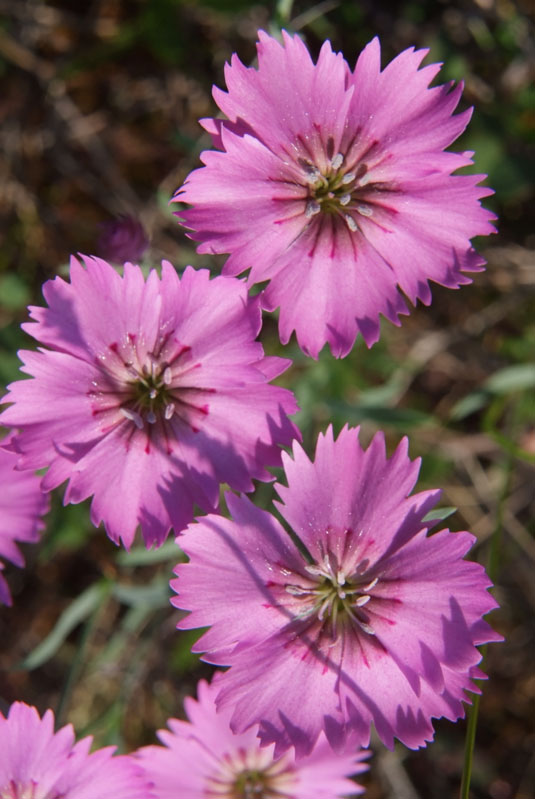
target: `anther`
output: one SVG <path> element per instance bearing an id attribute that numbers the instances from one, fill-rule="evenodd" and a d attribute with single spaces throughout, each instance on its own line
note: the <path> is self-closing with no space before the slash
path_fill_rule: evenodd
<path id="1" fill-rule="evenodd" d="M 346 214 L 344 214 L 344 218 L 350 231 L 355 232 L 359 229 L 358 228 L 357 224 L 354 219 L 350 215 Z"/>
<path id="2" fill-rule="evenodd" d="M 312 186 L 316 186 L 319 180 L 323 183 L 325 183 L 320 172 L 317 170 L 313 173 L 306 173 L 305 178 L 306 183 Z"/>
<path id="3" fill-rule="evenodd" d="M 364 622 L 355 614 L 348 608 L 346 608 L 348 614 L 352 620 L 356 623 L 366 632 L 371 635 L 375 635 L 375 632 L 371 626 Z"/>
<path id="4" fill-rule="evenodd" d="M 360 620 L 357 620 L 358 623 L 364 631 L 370 635 L 375 635 L 375 632 L 372 627 L 365 623 Z"/>
<path id="5" fill-rule="evenodd" d="M 358 213 L 366 217 L 371 217 L 373 214 L 373 209 L 368 206 L 363 206 L 361 205 L 357 207 L 357 209 Z"/>
<path id="6" fill-rule="evenodd" d="M 354 173 L 346 173 L 342 178 L 341 184 L 346 185 L 354 181 L 356 177 Z"/>
<path id="7" fill-rule="evenodd" d="M 336 170 L 340 168 L 342 166 L 344 159 L 344 157 L 342 153 L 338 153 L 337 155 L 332 158 L 331 163 L 332 168 Z"/>
<path id="8" fill-rule="evenodd" d="M 317 214 L 321 211 L 321 205 L 314 200 L 309 200 L 306 205 L 305 216 L 306 218 L 310 218 Z"/>
<path id="9" fill-rule="evenodd" d="M 351 194 L 345 194 L 340 197 L 339 202 L 341 206 L 346 206 L 351 200 Z"/>
<path id="10" fill-rule="evenodd" d="M 361 590 L 364 593 L 366 593 L 374 588 L 378 582 L 379 577 L 375 577 L 368 585 L 362 587 Z"/>
<path id="11" fill-rule="evenodd" d="M 365 595 L 360 597 L 355 601 L 355 605 L 358 607 L 362 607 L 370 601 L 371 597 L 370 595 Z"/>
<path id="12" fill-rule="evenodd" d="M 173 415 L 175 408 L 175 407 L 174 403 L 169 403 L 169 404 L 165 406 L 164 417 L 166 420 L 170 420 Z"/>
<path id="13" fill-rule="evenodd" d="M 332 609 L 333 602 L 332 601 L 332 597 L 328 595 L 324 600 L 321 605 L 318 614 L 318 619 L 322 622 L 324 619 L 325 613 L 329 607 Z"/>
<path id="14" fill-rule="evenodd" d="M 149 409 L 147 413 L 147 421 L 151 424 L 155 424 L 157 420 L 157 419 L 156 415 L 152 409 Z"/>
<path id="15" fill-rule="evenodd" d="M 172 380 L 172 372 L 171 368 L 168 366 L 164 369 L 163 376 L 163 380 L 164 384 L 168 386 L 171 384 Z"/>
<path id="16" fill-rule="evenodd" d="M 133 421 L 138 429 L 142 430 L 144 426 L 142 418 L 140 414 L 132 410 L 127 408 L 121 407 L 120 411 L 125 418 L 131 421 Z"/>
<path id="17" fill-rule="evenodd" d="M 285 586 L 286 592 L 294 596 L 301 596 L 309 594 L 313 592 L 309 589 L 296 585 L 291 584 Z"/>
<path id="18" fill-rule="evenodd" d="M 157 396 L 158 393 L 156 389 L 154 388 L 152 388 L 149 393 L 149 397 L 154 400 Z"/>
<path id="19" fill-rule="evenodd" d="M 306 565 L 304 568 L 308 573 L 313 575 L 316 576 L 326 576 L 324 570 L 316 565 Z"/>
<path id="20" fill-rule="evenodd" d="M 307 182 L 314 183 L 320 178 L 321 178 L 321 174 L 315 165 L 308 161 L 300 157 L 298 160 L 299 165 L 302 167 L 306 174 L 306 178 Z"/>

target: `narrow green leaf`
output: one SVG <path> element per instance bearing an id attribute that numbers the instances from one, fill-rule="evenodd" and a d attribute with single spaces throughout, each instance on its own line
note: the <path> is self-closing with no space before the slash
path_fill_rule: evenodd
<path id="1" fill-rule="evenodd" d="M 531 388 L 535 388 L 535 364 L 518 364 L 501 369 L 496 372 L 485 382 L 484 387 L 489 391 L 495 394 L 504 394 Z"/>
<path id="2" fill-rule="evenodd" d="M 179 562 L 185 560 L 185 555 L 174 540 L 169 540 L 158 548 L 148 550 L 144 547 L 135 547 L 129 552 L 122 550 L 117 554 L 116 559 L 117 564 L 124 566 L 131 567 L 151 565 L 169 561 Z"/>
<path id="3" fill-rule="evenodd" d="M 474 413 L 487 405 L 490 397 L 489 392 L 483 391 L 476 391 L 465 396 L 454 405 L 450 413 L 450 419 L 453 421 L 459 421 Z"/>
<path id="4" fill-rule="evenodd" d="M 112 595 L 121 603 L 131 607 L 142 606 L 155 608 L 164 607 L 169 603 L 170 593 L 169 580 L 165 578 L 159 577 L 150 584 L 142 586 L 138 585 L 127 585 L 118 583 L 113 586 L 112 591 Z"/>
<path id="5" fill-rule="evenodd" d="M 54 655 L 70 633 L 96 609 L 108 591 L 109 585 L 107 581 L 101 581 L 92 585 L 79 595 L 60 616 L 55 626 L 49 634 L 22 662 L 18 668 L 29 670 L 35 669 L 47 661 Z"/>
<path id="6" fill-rule="evenodd" d="M 442 521 L 449 517 L 457 511 L 457 508 L 453 506 L 445 506 L 447 507 L 442 507 L 431 510 L 430 512 L 423 517 L 422 521 L 426 522 L 435 521 Z"/>

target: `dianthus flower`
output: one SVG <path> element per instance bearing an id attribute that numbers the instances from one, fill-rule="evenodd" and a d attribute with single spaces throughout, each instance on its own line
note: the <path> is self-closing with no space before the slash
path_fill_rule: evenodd
<path id="1" fill-rule="evenodd" d="M 360 447 L 357 429 L 344 429 L 334 442 L 331 428 L 318 440 L 315 462 L 310 461 L 300 446 L 294 445 L 294 460 L 283 455 L 288 486 L 277 485 L 279 510 L 308 553 L 296 546 L 274 516 L 253 506 L 247 498 L 226 497 L 233 520 L 211 516 L 190 527 L 180 542 L 191 562 L 177 566 L 174 604 L 192 613 L 178 624 L 180 628 L 210 627 L 195 647 L 208 662 L 231 667 L 221 678 L 217 702 L 220 709 L 233 708 L 230 727 L 238 733 L 257 723 L 262 743 L 276 742 L 275 757 L 291 745 L 299 756 L 310 752 L 322 729 L 336 751 L 368 744 L 372 720 L 383 743 L 392 748 L 394 735 L 410 748 L 417 748 L 433 738 L 432 717 L 460 718 L 464 713 L 465 690 L 478 691 L 471 679 L 482 676 L 476 665 L 482 658 L 475 645 L 501 639 L 481 617 L 497 605 L 486 589 L 491 585 L 481 565 L 461 559 L 475 539 L 470 533 L 445 530 L 429 535 L 425 518 L 440 492 L 428 491 L 409 496 L 417 478 L 419 463 L 408 460 L 406 439 L 387 460 L 382 434 L 377 434 L 366 451 Z"/>
<path id="2" fill-rule="evenodd" d="M 97 244 L 97 254 L 106 260 L 122 265 L 127 261 L 134 262 L 139 261 L 147 249 L 149 242 L 141 222 L 132 216 L 123 216 L 103 223 Z"/>
<path id="3" fill-rule="evenodd" d="M 21 702 L 14 702 L 6 719 L 0 712 L 0 799 L 98 799 L 151 799 L 153 795 L 142 769 L 129 757 L 123 756 L 113 757 L 114 746 L 89 753 L 92 739 L 88 737 L 76 743 L 72 726 L 68 725 L 54 733 L 54 715 L 49 709 L 41 719 L 36 709 Z"/>
<path id="4" fill-rule="evenodd" d="M 325 42 L 315 65 L 302 41 L 283 32 L 283 46 L 261 30 L 258 45 L 258 69 L 244 67 L 235 54 L 225 71 L 228 93 L 214 87 L 214 99 L 227 118 L 202 120 L 220 151 L 207 151 L 200 156 L 205 166 L 193 172 L 173 199 L 193 206 L 178 214 L 200 243 L 199 252 L 230 253 L 223 272 L 235 276 L 250 268 L 248 284 L 270 281 L 261 296 L 264 309 L 280 308 L 279 326 L 281 341 L 286 344 L 295 328 L 300 347 L 314 358 L 327 341 L 334 356 L 346 356 L 360 332 L 369 347 L 379 338 L 379 314 L 399 325 L 399 315 L 410 313 L 404 299 L 431 303 L 430 280 L 453 289 L 471 281 L 463 272 L 480 271 L 484 262 L 469 244 L 472 237 L 493 232 L 490 213 L 480 207 L 479 199 L 493 192 L 477 185 L 483 175 L 451 176 L 454 171 L 471 163 L 470 154 L 443 151 L 466 128 L 471 110 L 452 116 L 462 94 L 462 85 L 449 84 L 428 88 L 441 67 L 437 63 L 417 69 L 428 50 L 406 49 L 381 72 L 379 39 L 372 40 L 360 55 L 354 70 Z"/>
<path id="5" fill-rule="evenodd" d="M 16 471 L 17 455 L 5 450 L 1 446 L 9 446 L 11 435 L 0 441 L 0 484 L 2 488 L 0 495 L 0 557 L 8 560 L 20 567 L 24 567 L 24 557 L 15 542 L 29 542 L 34 543 L 39 540 L 39 532 L 45 526 L 40 517 L 48 511 L 49 501 L 47 495 L 42 492 L 40 486 L 40 478 L 30 471 Z M 0 603 L 12 605 L 11 594 L 2 573 L 4 566 L 0 559 Z"/>
<path id="6" fill-rule="evenodd" d="M 296 761 L 293 754 L 287 753 L 275 760 L 272 746 L 261 748 L 254 727 L 241 734 L 233 734 L 229 726 L 232 711 L 227 709 L 218 713 L 215 706 L 216 685 L 201 681 L 198 686 L 198 701 L 188 697 L 184 702 L 189 722 L 170 719 L 168 725 L 171 731 L 161 730 L 158 735 L 164 746 L 149 746 L 138 751 L 137 755 L 146 771 L 147 778 L 153 783 L 155 799 L 205 799 L 210 796 L 226 799 L 328 799 L 361 793 L 363 789 L 347 777 L 365 771 L 367 767 L 362 761 L 368 753 L 362 752 L 336 756 L 323 737 L 308 757 Z"/>
<path id="7" fill-rule="evenodd" d="M 13 441 L 22 468 L 50 467 L 42 482 L 46 491 L 69 479 L 64 502 L 80 502 L 92 494 L 91 519 L 96 526 L 103 520 L 110 538 L 130 546 L 139 523 L 146 545 L 162 543 L 171 525 L 178 532 L 192 519 L 194 502 L 204 510 L 217 510 L 220 482 L 240 491 L 252 491 L 251 479 L 272 480 L 264 466 L 280 464 L 280 444 L 287 445 L 298 432 L 286 416 L 297 408 L 290 391 L 267 384 L 288 365 L 290 361 L 264 356 L 261 344 L 254 340 L 262 324 L 258 300 L 248 298 L 245 285 L 235 278 L 218 277 L 210 281 L 208 271 L 187 268 L 180 279 L 170 263 L 164 262 L 161 279 L 153 270 L 145 281 L 139 267 L 126 263 L 123 277 L 99 258 L 84 257 L 85 268 L 77 259 L 72 258 L 69 284 L 60 278 L 47 282 L 43 289 L 49 308 L 30 307 L 33 322 L 23 328 L 50 350 L 20 352 L 24 370 L 34 378 L 13 383 L 5 400 L 14 403 L 0 418 L 1 423 L 23 428 Z"/>

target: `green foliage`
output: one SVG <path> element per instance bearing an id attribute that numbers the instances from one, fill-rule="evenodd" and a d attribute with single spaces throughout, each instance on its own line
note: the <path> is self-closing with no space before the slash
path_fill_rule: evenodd
<path id="1" fill-rule="evenodd" d="M 32 670 L 44 664 L 56 653 L 67 637 L 79 624 L 87 619 L 99 606 L 104 600 L 110 591 L 112 586 L 108 581 L 101 581 L 92 585 L 75 598 L 61 615 L 52 630 L 46 637 L 24 660 L 19 667 L 23 669 Z"/>
<path id="2" fill-rule="evenodd" d="M 23 278 L 15 273 L 7 273 L 0 276 L 0 307 L 12 311 L 17 311 L 23 309 L 30 302 L 31 294 Z"/>
<path id="3" fill-rule="evenodd" d="M 203 88 L 202 103 L 209 104 L 209 87 L 222 76 L 214 73 L 237 45 L 251 47 L 256 19 L 267 27 L 299 31 L 316 53 L 326 37 L 353 63 L 360 49 L 372 36 L 380 34 L 384 64 L 405 46 L 430 46 L 428 61 L 444 61 L 439 80 L 467 80 L 461 107 L 476 106 L 471 124 L 452 150 L 475 150 L 475 171 L 486 174 L 496 194 L 484 202 L 500 216 L 501 248 L 511 247 L 513 231 L 519 247 L 533 246 L 533 229 L 526 212 L 531 208 L 534 176 L 529 156 L 535 137 L 535 87 L 523 76 L 531 46 L 528 21 L 519 3 L 444 3 L 404 0 L 393 7 L 357 2 L 293 2 L 251 3 L 247 0 L 149 0 L 145 2 L 97 4 L 87 12 L 88 19 L 106 6 L 105 23 L 119 13 L 108 34 L 95 36 L 84 24 L 74 30 L 72 43 L 54 60 L 53 41 L 43 44 L 39 57 L 54 63 L 55 76 L 75 109 L 78 94 L 96 104 L 107 125 L 118 130 L 100 175 L 100 135 L 81 135 L 92 113 L 82 114 L 72 130 L 39 74 L 29 76 L 46 100 L 45 111 L 36 107 L 37 126 L 62 130 L 54 151 L 47 149 L 38 168 L 18 167 L 16 191 L 30 198 L 28 207 L 14 207 L 0 259 L 0 386 L 21 378 L 16 350 L 35 346 L 20 329 L 27 303 L 39 302 L 42 279 L 67 272 L 64 262 L 68 249 L 79 250 L 87 219 L 77 189 L 95 218 L 125 205 L 120 179 L 129 180 L 129 149 L 122 150 L 122 125 L 132 124 L 144 145 L 156 144 L 146 164 L 133 166 L 147 173 L 155 195 L 136 198 L 155 214 L 156 243 L 153 261 L 175 249 L 178 268 L 188 263 L 218 272 L 224 260 L 198 254 L 193 243 L 180 233 L 168 202 L 172 184 L 196 166 L 203 146 L 188 95 L 168 98 L 165 81 L 195 79 Z M 459 294 L 448 297 L 436 286 L 432 308 L 418 307 L 399 329 L 383 324 L 381 341 L 369 351 L 360 340 L 346 360 L 334 360 L 326 348 L 315 363 L 304 356 L 293 341 L 285 348 L 278 341 L 274 318 L 265 314 L 263 341 L 267 353 L 292 358 L 293 365 L 279 382 L 295 391 L 301 410 L 296 419 L 310 456 L 318 433 L 332 423 L 337 433 L 344 424 L 362 424 L 364 439 L 384 428 L 389 448 L 410 432 L 412 456 L 423 455 L 419 487 L 444 486 L 444 506 L 429 512 L 426 520 L 440 524 L 464 504 L 448 491 L 461 489 L 481 531 L 479 555 L 503 520 L 509 485 L 535 462 L 534 430 L 535 408 L 535 309 L 529 283 L 517 284 L 517 274 L 507 262 L 496 265 Z M 28 630 L 26 657 L 18 654 L 19 670 L 44 669 L 31 680 L 50 675 L 51 687 L 40 699 L 43 707 L 62 692 L 61 708 L 86 707 L 78 732 L 96 734 L 98 745 L 126 743 L 125 712 L 153 702 L 160 683 L 166 685 L 180 712 L 179 696 L 190 691 L 200 672 L 199 658 L 190 650 L 203 631 L 173 631 L 178 616 L 169 603 L 172 566 L 186 557 L 172 539 L 158 549 L 117 550 L 90 524 L 88 502 L 64 507 L 56 491 L 34 567 L 41 576 L 37 608 L 31 604 L 31 588 L 20 594 L 9 614 L 21 613 L 22 630 L 33 613 L 40 622 Z M 515 733 L 503 721 L 508 711 L 498 694 L 509 677 L 521 684 L 511 655 L 502 664 L 483 735 L 492 740 L 488 751 L 504 749 L 511 762 L 518 756 L 524 695 L 512 702 Z M 513 566 L 506 582 L 506 609 L 533 577 L 521 571 L 531 542 L 526 511 L 521 521 L 508 528 L 507 554 Z M 518 309 L 474 335 L 465 333 L 462 320 L 499 302 L 504 287 L 518 293 Z M 124 70 L 128 114 L 118 122 L 120 103 L 114 108 L 107 76 L 120 68 Z M 153 112 L 139 100 L 130 104 L 130 92 L 137 81 L 146 94 L 157 86 L 168 104 Z M 413 356 L 421 340 L 434 331 L 444 335 L 445 347 L 427 360 Z M 273 510 L 273 485 L 260 483 L 252 499 L 257 505 Z M 0 74 L 19 82 L 24 70 L 1 52 Z M 477 792 L 490 796 L 488 768 L 483 758 L 477 772 Z M 453 778 L 460 746 L 450 731 L 446 759 Z M 57 257 L 52 266 L 47 259 L 48 228 L 55 228 Z M 73 598 L 70 568 L 90 575 Z M 489 492 L 482 497 L 471 480 L 480 473 L 488 476 Z M 469 350 L 475 373 L 457 374 Z M 518 610 L 511 638 L 526 632 Z M 420 795 L 447 795 L 445 785 L 433 791 L 421 788 Z M 15 26 L 0 20 L 0 30 L 15 37 Z M 413 773 L 434 772 L 423 758 Z M 495 508 L 494 483 L 505 486 Z M 56 569 L 57 579 L 46 581 L 47 568 Z M 76 158 L 64 144 L 72 136 Z M 498 520 L 494 528 L 485 525 L 494 512 Z M 516 487 L 515 502 L 525 488 L 521 480 Z M 14 99 L 6 92 L 6 109 Z"/>

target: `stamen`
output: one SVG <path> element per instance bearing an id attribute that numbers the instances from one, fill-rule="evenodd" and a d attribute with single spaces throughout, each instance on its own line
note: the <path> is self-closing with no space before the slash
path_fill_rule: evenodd
<path id="1" fill-rule="evenodd" d="M 333 596 L 327 596 L 322 603 L 319 609 L 318 614 L 318 619 L 323 622 L 324 618 L 325 612 L 329 606 L 333 607 Z"/>
<path id="2" fill-rule="evenodd" d="M 289 593 L 294 596 L 301 596 L 310 594 L 314 593 L 313 589 L 304 588 L 300 586 L 294 585 L 286 585 L 285 590 Z"/>
<path id="3" fill-rule="evenodd" d="M 337 155 L 332 158 L 331 163 L 332 168 L 336 170 L 340 168 L 342 166 L 344 159 L 344 157 L 342 153 L 338 153 Z"/>
<path id="4" fill-rule="evenodd" d="M 172 372 L 171 368 L 168 366 L 164 369 L 163 376 L 163 380 L 164 384 L 168 386 L 171 384 L 172 380 Z"/>
<path id="5" fill-rule="evenodd" d="M 316 173 L 307 173 L 305 176 L 305 182 L 312 186 L 316 186 L 319 180 L 323 183 L 325 182 L 320 172 L 316 170 Z"/>
<path id="6" fill-rule="evenodd" d="M 312 163 L 302 158 L 298 158 L 298 162 L 305 172 L 305 178 L 308 183 L 316 183 L 318 179 L 322 178 L 321 174 L 317 167 Z"/>
<path id="7" fill-rule="evenodd" d="M 140 414 L 132 410 L 127 408 L 121 407 L 120 411 L 125 418 L 131 421 L 133 421 L 138 429 L 142 430 L 144 426 L 143 420 Z"/>
<path id="8" fill-rule="evenodd" d="M 365 595 L 360 597 L 355 601 L 355 605 L 358 607 L 362 607 L 370 601 L 371 597 L 370 595 Z"/>
<path id="9" fill-rule="evenodd" d="M 354 232 L 358 231 L 358 227 L 357 224 L 354 219 L 350 215 L 346 214 L 344 214 L 344 218 L 350 231 Z"/>
<path id="10" fill-rule="evenodd" d="M 340 205 L 345 206 L 351 201 L 351 194 L 345 194 L 340 197 L 339 201 Z"/>
<path id="11" fill-rule="evenodd" d="M 149 395 L 150 399 L 152 399 L 154 400 L 157 396 L 158 393 L 156 389 L 154 388 L 150 390 Z"/>
<path id="12" fill-rule="evenodd" d="M 310 574 L 316 576 L 326 576 L 323 569 L 316 565 L 307 565 L 303 568 Z"/>
<path id="13" fill-rule="evenodd" d="M 314 200 L 309 200 L 306 205 L 305 216 L 306 218 L 310 218 L 317 214 L 321 212 L 321 205 Z"/>
<path id="14" fill-rule="evenodd" d="M 378 582 L 379 577 L 375 577 L 368 585 L 362 587 L 361 590 L 364 593 L 366 593 L 375 587 Z"/>
<path id="15" fill-rule="evenodd" d="M 174 403 L 169 403 L 169 404 L 165 406 L 164 417 L 167 421 L 171 419 L 173 415 L 175 410 L 175 406 Z"/>
<path id="16" fill-rule="evenodd" d="M 360 620 L 357 619 L 357 621 L 360 626 L 364 631 L 370 635 L 375 636 L 375 632 L 372 627 L 365 623 Z"/>
<path id="17" fill-rule="evenodd" d="M 346 185 L 354 181 L 356 177 L 354 173 L 346 173 L 342 178 L 341 184 Z"/>
<path id="18" fill-rule="evenodd" d="M 368 206 L 363 206 L 361 205 L 357 207 L 357 209 L 358 213 L 366 217 L 371 217 L 373 214 L 373 209 Z"/>
<path id="19" fill-rule="evenodd" d="M 351 619 L 356 623 L 366 632 L 371 635 L 375 635 L 375 632 L 371 626 L 364 622 L 360 619 L 353 613 L 351 609 L 346 607 L 346 610 Z"/>

